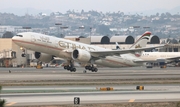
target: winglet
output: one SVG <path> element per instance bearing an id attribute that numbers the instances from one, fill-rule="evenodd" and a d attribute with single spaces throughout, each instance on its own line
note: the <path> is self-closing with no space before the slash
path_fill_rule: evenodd
<path id="1" fill-rule="evenodd" d="M 116 42 L 116 50 L 120 50 L 120 48 L 118 44 L 118 42 Z"/>
<path id="2" fill-rule="evenodd" d="M 170 42 L 169 40 L 166 44 L 166 45 L 170 43 Z"/>

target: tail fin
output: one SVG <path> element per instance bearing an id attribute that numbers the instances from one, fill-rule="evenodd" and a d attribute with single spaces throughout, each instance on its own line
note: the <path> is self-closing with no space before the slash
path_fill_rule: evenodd
<path id="1" fill-rule="evenodd" d="M 137 48 L 146 47 L 148 41 L 150 37 L 151 33 L 150 31 L 146 31 L 133 45 L 129 48 L 132 49 Z"/>
<path id="2" fill-rule="evenodd" d="M 121 50 L 118 44 L 118 42 L 116 42 L 116 50 Z"/>

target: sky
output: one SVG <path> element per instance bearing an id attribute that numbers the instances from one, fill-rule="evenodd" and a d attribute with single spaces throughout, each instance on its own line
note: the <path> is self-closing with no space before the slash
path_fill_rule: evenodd
<path id="1" fill-rule="evenodd" d="M 50 10 L 55 12 L 60 11 L 58 12 L 64 13 L 68 10 L 74 10 L 79 12 L 83 9 L 84 11 L 95 10 L 105 12 L 119 12 L 117 11 L 126 12 L 132 12 L 148 10 L 159 9 L 167 9 L 167 10 L 180 6 L 180 0 L 0 0 L 0 9 L 1 13 L 3 10 L 4 12 L 9 8 L 32 8 L 44 10 Z"/>

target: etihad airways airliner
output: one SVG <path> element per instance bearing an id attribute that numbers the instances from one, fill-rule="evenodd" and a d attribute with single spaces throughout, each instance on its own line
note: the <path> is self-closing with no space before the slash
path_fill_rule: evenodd
<path id="1" fill-rule="evenodd" d="M 143 60 L 135 56 L 140 55 L 141 55 L 141 51 L 145 50 L 146 49 L 150 49 L 158 47 L 163 47 L 161 46 L 149 47 L 145 47 L 151 34 L 152 33 L 147 31 L 134 43 L 130 49 L 124 50 L 115 50 L 107 49 L 100 47 L 92 45 L 77 42 L 61 38 L 59 38 L 38 33 L 30 32 L 26 32 L 20 33 L 13 37 L 12 40 L 14 42 L 21 47 L 27 49 L 35 51 L 35 57 L 40 60 L 44 62 L 48 62 L 51 61 L 54 56 L 66 59 L 67 63 L 64 67 L 64 69 L 70 70 L 72 72 L 77 70 L 74 66 L 74 61 L 80 62 L 86 64 L 85 68 L 92 71 L 93 72 L 97 72 L 98 70 L 97 68 L 93 66 L 93 64 L 102 65 L 102 66 L 111 67 L 125 67 L 140 66 L 144 65 L 144 62 L 136 62 L 134 61 L 138 61 Z M 24 56 L 24 54 L 21 55 Z M 139 47 L 144 47 L 142 48 Z"/>
<path id="2" fill-rule="evenodd" d="M 151 65 L 151 63 L 159 63 L 161 67 L 162 66 L 166 66 L 166 64 L 171 63 L 175 63 L 180 62 L 180 52 L 159 52 L 155 51 L 157 52 L 142 52 L 141 56 L 138 57 L 143 60 L 141 61 L 136 61 L 139 62 L 143 62 L 150 63 L 147 65 Z M 118 44 L 117 42 L 116 44 L 116 48 L 117 50 L 121 49 Z"/>
<path id="3" fill-rule="evenodd" d="M 174 62 L 175 63 L 180 62 L 180 52 L 143 52 L 140 58 L 145 61 L 150 62 L 157 62 L 161 64 L 159 65 L 164 65 L 168 63 L 173 63 Z"/>

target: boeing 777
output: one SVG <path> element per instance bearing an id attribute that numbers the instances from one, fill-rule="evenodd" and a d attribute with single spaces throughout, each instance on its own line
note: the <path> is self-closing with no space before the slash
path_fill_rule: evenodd
<path id="1" fill-rule="evenodd" d="M 131 49 L 123 50 L 115 50 L 107 49 L 97 46 L 82 43 L 65 39 L 52 36 L 50 36 L 38 33 L 30 32 L 24 32 L 18 34 L 12 38 L 13 43 L 14 42 L 21 47 L 27 49 L 35 51 L 35 57 L 40 60 L 44 62 L 48 62 L 51 61 L 54 56 L 66 59 L 68 63 L 67 64 L 64 68 L 65 69 L 72 71 L 71 72 L 76 71 L 76 67 L 75 69 L 73 62 L 75 61 L 86 64 L 85 68 L 92 71 L 93 72 L 97 72 L 98 70 L 97 68 L 92 65 L 95 64 L 110 67 L 125 67 L 140 66 L 144 65 L 144 62 L 134 62 L 143 60 L 138 57 L 135 56 L 140 55 L 141 55 L 141 51 L 158 47 L 162 47 L 163 46 L 148 47 L 144 47 L 146 45 L 151 34 L 151 32 L 146 32 L 132 45 Z M 137 48 L 139 47 L 143 47 L 144 48 Z M 24 56 L 24 54 L 21 55 Z"/>

